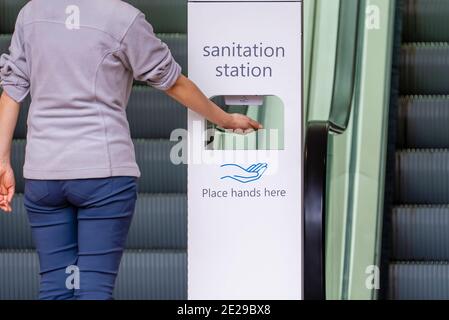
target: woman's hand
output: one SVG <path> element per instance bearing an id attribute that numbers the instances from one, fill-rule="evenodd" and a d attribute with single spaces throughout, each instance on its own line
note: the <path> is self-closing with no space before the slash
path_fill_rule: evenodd
<path id="1" fill-rule="evenodd" d="M 15 193 L 15 180 L 13 171 L 11 165 L 4 163 L 0 163 L 0 210 L 4 211 L 4 212 L 8 213 L 12 212 L 12 207 L 11 205 L 13 197 Z"/>
<path id="2" fill-rule="evenodd" d="M 262 129 L 263 128 L 261 124 L 254 120 L 242 114 L 229 114 L 223 122 L 222 126 L 224 129 L 228 129 L 233 130 L 244 133 L 250 132 L 256 130 Z"/>
<path id="3" fill-rule="evenodd" d="M 11 212 L 12 210 L 11 204 L 15 191 L 15 183 L 14 174 L 10 163 L 11 147 L 13 136 L 19 113 L 20 105 L 14 100 L 4 91 L 3 92 L 0 98 L 0 210 L 7 212 Z"/>

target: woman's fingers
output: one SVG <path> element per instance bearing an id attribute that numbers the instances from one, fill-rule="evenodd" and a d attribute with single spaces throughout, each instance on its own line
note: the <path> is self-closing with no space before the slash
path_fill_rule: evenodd
<path id="1" fill-rule="evenodd" d="M 4 178 L 3 180 L 0 176 L 0 195 L 3 199 L 3 197 L 8 195 L 8 187 L 7 189 L 6 184 L 4 180 Z"/>
<path id="2" fill-rule="evenodd" d="M 0 175 L 0 209 L 8 213 L 12 212 L 12 208 L 11 205 L 15 192 L 15 186 L 13 174 L 11 169 L 10 171 L 7 170 Z"/>
<path id="3" fill-rule="evenodd" d="M 10 187 L 9 186 L 7 196 L 7 200 L 9 204 L 11 203 L 15 193 L 15 187 L 14 185 Z"/>
<path id="4" fill-rule="evenodd" d="M 258 129 L 262 129 L 263 127 L 260 123 L 250 118 L 249 117 L 250 124 L 252 128 L 257 130 Z"/>
<path id="5" fill-rule="evenodd" d="M 0 210 L 4 211 L 4 212 L 8 213 L 12 212 L 12 209 L 10 203 L 8 202 L 7 201 L 5 196 L 1 196 L 0 205 Z"/>
<path id="6" fill-rule="evenodd" d="M 0 193 L 0 209 L 6 212 L 10 212 L 9 211 L 10 206 L 8 200 L 6 192 L 4 195 L 4 189 L 2 186 Z"/>
<path id="7" fill-rule="evenodd" d="M 233 130 L 235 134 L 236 133 L 240 134 L 253 132 L 255 130 L 263 129 L 263 127 L 260 123 L 249 117 L 245 115 L 241 114 L 231 114 L 231 118 L 233 119 L 229 126 L 225 126 L 224 128 L 226 129 Z"/>

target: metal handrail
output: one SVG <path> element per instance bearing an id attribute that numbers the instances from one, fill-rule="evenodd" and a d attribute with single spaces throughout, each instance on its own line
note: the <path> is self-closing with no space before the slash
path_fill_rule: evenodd
<path id="1" fill-rule="evenodd" d="M 339 18 L 338 39 L 336 53 L 332 98 L 329 119 L 330 125 L 330 129 L 336 133 L 343 133 L 347 128 L 351 114 L 351 109 L 355 85 L 355 81 L 357 62 L 357 54 L 361 41 L 359 41 L 359 27 L 361 12 L 360 0 L 342 0 L 340 6 Z"/>
<path id="2" fill-rule="evenodd" d="M 339 23 L 333 89 L 329 120 L 321 122 L 310 122 L 307 127 L 305 148 L 304 179 L 304 300 L 326 300 L 325 239 L 326 232 L 325 225 L 328 145 L 328 141 L 330 133 L 340 134 L 346 131 L 351 115 L 352 104 L 355 88 L 358 51 L 361 43 L 359 30 L 360 18 L 364 13 L 361 9 L 361 0 L 344 0 L 340 2 L 339 15 Z"/>

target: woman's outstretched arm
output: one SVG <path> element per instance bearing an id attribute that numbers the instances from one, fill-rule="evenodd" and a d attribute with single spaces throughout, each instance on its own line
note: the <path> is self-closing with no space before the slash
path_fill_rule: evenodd
<path id="1" fill-rule="evenodd" d="M 240 130 L 244 131 L 249 130 L 261 129 L 261 125 L 255 121 L 243 115 L 237 114 L 228 114 L 207 98 L 193 82 L 181 74 L 181 67 L 174 59 L 167 45 L 160 40 L 154 32 L 153 28 L 146 19 L 144 14 L 140 13 L 135 19 L 122 41 L 122 49 L 115 54 L 128 69 L 132 71 L 134 79 L 144 82 L 157 89 L 165 91 L 168 95 L 187 107 L 203 116 L 210 121 L 226 129 Z"/>
<path id="2" fill-rule="evenodd" d="M 0 99 L 0 209 L 6 212 L 11 212 L 12 210 L 11 204 L 15 191 L 15 183 L 14 174 L 11 165 L 11 148 L 14 131 L 17 123 L 20 107 L 19 103 L 18 103 L 3 92 Z"/>
<path id="3" fill-rule="evenodd" d="M 185 106 L 198 113 L 210 121 L 226 129 L 240 130 L 244 131 L 262 129 L 262 126 L 256 121 L 242 114 L 229 114 L 224 111 L 214 103 L 208 99 L 194 83 L 185 76 L 181 75 L 172 87 L 166 91 L 167 94 Z"/>

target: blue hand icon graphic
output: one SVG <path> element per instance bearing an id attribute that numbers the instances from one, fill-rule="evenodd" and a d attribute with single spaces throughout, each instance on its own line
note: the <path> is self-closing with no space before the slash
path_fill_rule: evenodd
<path id="1" fill-rule="evenodd" d="M 225 175 L 220 178 L 223 179 L 230 179 L 235 180 L 241 183 L 247 183 L 256 181 L 260 179 L 268 168 L 268 164 L 264 163 L 258 163 L 254 164 L 247 168 L 244 168 L 238 165 L 234 164 L 227 164 L 220 166 L 226 171 Z"/>

